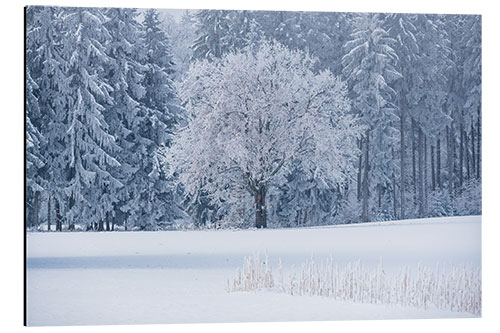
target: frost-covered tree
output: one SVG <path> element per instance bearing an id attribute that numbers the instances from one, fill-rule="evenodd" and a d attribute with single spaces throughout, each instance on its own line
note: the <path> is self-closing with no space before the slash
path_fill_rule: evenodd
<path id="1" fill-rule="evenodd" d="M 365 162 L 359 164 L 360 168 L 359 174 L 363 163 L 362 181 L 360 190 L 363 203 L 362 221 L 370 221 L 369 197 L 375 192 L 378 198 L 378 207 L 381 208 L 381 197 L 384 193 L 391 192 L 392 182 L 397 169 L 391 148 L 397 143 L 397 136 L 398 132 L 395 125 L 399 119 L 397 115 L 397 107 L 394 102 L 396 93 L 390 85 L 393 81 L 401 78 L 401 74 L 394 68 L 397 57 L 393 47 L 394 41 L 383 28 L 381 16 L 377 14 L 361 14 L 355 18 L 355 29 L 345 47 L 346 55 L 342 58 L 343 74 L 348 80 L 353 103 L 354 111 L 359 114 L 362 122 L 366 127 L 362 142 L 363 156 L 359 158 Z"/>
<path id="2" fill-rule="evenodd" d="M 471 142 L 471 169 L 477 179 L 481 177 L 481 111 L 482 103 L 481 99 L 482 93 L 482 38 L 481 17 L 476 15 L 466 16 L 463 37 L 464 49 L 466 53 L 463 66 L 464 78 L 464 89 L 467 97 L 464 107 L 471 116 L 470 132 Z M 476 144 L 474 139 L 476 137 Z"/>
<path id="3" fill-rule="evenodd" d="M 47 199 L 47 208 L 48 222 L 50 224 L 51 202 L 67 200 L 63 191 L 66 185 L 65 165 L 66 167 L 65 151 L 67 147 L 65 138 L 68 127 L 67 117 L 69 88 L 69 78 L 66 72 L 68 65 L 68 57 L 65 53 L 63 18 L 66 12 L 65 8 L 29 6 L 27 10 L 26 70 L 27 74 L 27 115 L 29 122 L 38 133 L 32 133 L 32 138 L 43 137 L 44 141 L 38 140 L 38 144 L 42 144 L 37 150 L 42 154 L 45 165 L 36 169 L 36 174 L 31 175 L 27 178 L 42 180 Z M 62 213 L 56 215 L 56 230 L 62 230 Z M 36 197 L 31 197 L 28 191 L 28 206 L 35 206 Z"/>
<path id="4" fill-rule="evenodd" d="M 452 118 L 455 126 L 454 131 L 457 135 L 458 161 L 458 167 L 456 171 L 456 182 L 459 192 L 465 181 L 470 180 L 472 176 L 480 179 L 481 103 L 481 73 L 482 69 L 481 56 L 481 17 L 474 15 L 455 15 L 443 17 L 451 43 L 452 55 L 454 61 L 453 84 L 449 83 L 449 95 L 454 98 L 447 104 L 448 112 Z"/>
<path id="5" fill-rule="evenodd" d="M 104 114 L 107 106 L 113 102 L 110 93 L 115 89 L 105 80 L 106 68 L 112 62 L 106 51 L 106 44 L 111 41 L 111 36 L 104 23 L 108 20 L 102 10 L 93 8 L 68 8 L 62 18 L 65 31 L 64 40 L 65 56 L 68 61 L 67 75 L 72 79 L 69 83 L 69 93 L 65 96 L 68 100 L 66 117 L 68 126 L 65 139 L 65 174 L 66 184 L 64 191 L 67 202 L 63 202 L 64 206 L 55 206 L 65 211 L 66 215 L 72 224 L 75 220 L 84 221 L 89 225 L 98 225 L 99 230 L 103 230 L 103 223 L 113 209 L 110 191 L 123 185 L 115 176 L 110 173 L 110 168 L 120 166 L 114 153 L 121 149 L 116 142 L 115 138 L 110 132 L 110 125 L 106 121 Z"/>
<path id="6" fill-rule="evenodd" d="M 439 133 L 444 130 L 446 126 L 450 124 L 450 118 L 444 111 L 444 106 L 447 100 L 451 100 L 446 92 L 446 86 L 454 80 L 449 78 L 450 70 L 454 65 L 450 58 L 450 41 L 444 28 L 442 18 L 436 15 L 418 15 L 414 22 L 418 32 L 416 37 L 419 42 L 419 51 L 417 59 L 413 65 L 419 81 L 414 83 L 409 95 L 409 113 L 412 120 L 416 137 L 416 147 L 418 172 L 414 178 L 419 216 L 423 218 L 426 214 L 428 191 L 427 140 L 434 142 Z"/>
<path id="7" fill-rule="evenodd" d="M 106 80 L 112 88 L 110 95 L 113 102 L 105 106 L 104 118 L 109 125 L 108 132 L 113 135 L 120 151 L 115 155 L 119 165 L 114 168 L 108 168 L 109 172 L 127 186 L 116 186 L 120 183 L 108 185 L 104 197 L 110 202 L 106 213 L 106 231 L 110 229 L 114 222 L 127 227 L 129 218 L 133 221 L 137 220 L 137 209 L 136 198 L 141 196 L 141 192 L 147 189 L 140 187 L 141 178 L 139 165 L 144 159 L 143 153 L 144 143 L 138 131 L 144 107 L 139 101 L 145 95 L 145 90 L 142 84 L 145 69 L 140 62 L 143 50 L 140 32 L 141 26 L 137 20 L 138 12 L 134 9 L 110 8 L 105 10 L 106 20 L 103 25 L 108 31 L 110 38 L 105 48 L 108 61 L 105 67 L 106 73 Z"/>
<path id="8" fill-rule="evenodd" d="M 407 165 L 406 155 L 407 147 L 407 133 L 410 92 L 415 84 L 420 79 L 417 74 L 415 67 L 420 48 L 418 43 L 417 36 L 418 31 L 414 24 L 415 16 L 406 14 L 389 14 L 385 20 L 384 25 L 389 35 L 395 40 L 394 49 L 397 55 L 396 69 L 404 78 L 397 81 L 394 86 L 398 96 L 397 100 L 399 111 L 399 130 L 400 134 L 399 147 L 400 162 L 399 169 L 400 180 L 399 185 L 400 197 L 400 213 L 399 217 L 404 220 L 407 216 L 407 212 L 406 208 L 407 204 L 406 196 L 407 188 L 407 179 L 406 175 Z"/>
<path id="9" fill-rule="evenodd" d="M 239 205 L 229 206 L 241 210 L 217 217 L 223 219 L 227 216 L 244 218 L 249 208 L 255 212 L 255 227 L 267 227 L 267 195 L 271 188 L 284 184 L 288 173 L 298 164 L 308 177 L 342 183 L 349 173 L 353 155 L 357 150 L 354 143 L 359 133 L 355 120 L 348 113 L 350 108 L 345 84 L 328 71 L 317 74 L 313 73 L 314 60 L 306 54 L 296 51 L 291 51 L 277 43 L 263 43 L 255 54 L 246 49 L 241 52 L 226 55 L 220 60 L 212 62 L 203 61 L 193 64 L 184 82 L 179 85 L 180 97 L 184 101 L 189 117 L 188 125 L 179 132 L 167 154 L 166 162 L 170 165 L 170 173 L 178 172 L 180 182 L 184 185 L 187 196 L 195 194 L 201 187 L 209 193 L 211 200 L 218 205 L 239 201 Z"/>
<path id="10" fill-rule="evenodd" d="M 43 155 L 43 151 L 46 141 L 38 128 L 33 125 L 31 118 L 39 116 L 39 107 L 37 98 L 32 91 L 39 88 L 31 77 L 28 70 L 26 73 L 26 108 L 28 112 L 26 115 L 26 192 L 28 208 L 28 212 L 27 216 L 28 226 L 38 227 L 39 221 L 40 195 L 46 182 L 41 175 L 41 170 L 45 165 L 45 159 Z"/>
<path id="11" fill-rule="evenodd" d="M 141 218 L 141 228 L 157 228 L 163 223 L 171 223 L 177 218 L 183 217 L 184 214 L 179 207 L 178 191 L 167 179 L 161 168 L 160 147 L 169 146 L 174 129 L 182 120 L 184 115 L 172 79 L 175 72 L 175 65 L 173 58 L 170 39 L 163 30 L 156 10 L 148 10 L 145 15 L 143 25 L 143 37 L 146 56 L 143 61 L 145 67 L 144 78 L 142 82 L 145 89 L 145 93 L 141 101 L 145 107 L 145 115 L 140 115 L 141 125 L 136 129 L 136 133 L 143 138 L 145 151 L 140 162 L 143 182 L 141 186 L 143 193 L 140 198 L 139 206 L 143 206 Z"/>

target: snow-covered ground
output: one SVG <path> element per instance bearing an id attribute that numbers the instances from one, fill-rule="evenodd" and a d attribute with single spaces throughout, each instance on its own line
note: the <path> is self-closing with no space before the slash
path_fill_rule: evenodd
<path id="1" fill-rule="evenodd" d="M 403 266 L 416 267 L 419 263 L 429 267 L 466 265 L 476 268 L 481 268 L 481 217 L 473 216 L 324 227 L 295 229 L 182 231 L 152 232 L 120 232 L 28 233 L 27 306 L 28 325 L 144 324 L 165 323 L 280 321 L 468 317 L 472 314 L 439 310 L 434 308 L 422 309 L 381 304 L 360 304 L 337 301 L 331 298 L 314 296 L 294 296 L 269 290 L 229 293 L 225 290 L 227 281 L 243 263 L 243 258 L 258 252 L 267 254 L 272 265 L 276 266 L 280 258 L 285 273 L 314 257 L 318 261 L 331 256 L 340 265 L 359 260 L 367 267 L 377 267 L 382 257 L 384 270 L 388 274 L 398 272 Z"/>

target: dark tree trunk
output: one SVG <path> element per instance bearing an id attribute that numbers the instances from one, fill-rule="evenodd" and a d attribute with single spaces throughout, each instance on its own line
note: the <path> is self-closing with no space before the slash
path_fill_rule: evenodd
<path id="1" fill-rule="evenodd" d="M 431 177 L 432 191 L 435 191 L 436 189 L 436 181 L 435 162 L 435 149 L 434 145 L 431 145 Z"/>
<path id="2" fill-rule="evenodd" d="M 104 223 L 102 219 L 100 219 L 98 223 L 98 231 L 104 231 Z"/>
<path id="3" fill-rule="evenodd" d="M 33 223 L 36 230 L 38 228 L 39 220 L 39 199 L 40 193 L 39 191 L 35 191 L 34 199 L 33 216 Z"/>
<path id="4" fill-rule="evenodd" d="M 418 133 L 418 212 L 420 218 L 424 217 L 424 170 L 423 166 L 424 162 L 423 149 L 423 134 L 420 127 L 417 129 Z"/>
<path id="5" fill-rule="evenodd" d="M 266 200 L 266 187 L 262 184 L 258 186 L 257 191 L 254 197 L 255 199 L 255 204 L 256 218 L 255 222 L 256 228 L 265 228 L 267 227 L 267 223 Z"/>
<path id="6" fill-rule="evenodd" d="M 392 175 L 392 194 L 393 212 L 393 216 L 396 220 L 397 216 L 397 195 L 396 180 L 396 176 L 393 170 Z M 392 147 L 391 150 L 392 159 L 395 160 L 396 160 L 396 156 L 394 151 L 394 147 Z"/>
<path id="7" fill-rule="evenodd" d="M 396 177 L 394 173 L 392 174 L 393 192 L 393 210 L 394 218 L 396 219 L 398 218 L 397 201 L 397 194 Z"/>
<path id="8" fill-rule="evenodd" d="M 459 188 L 461 189 L 463 185 L 464 177 L 463 179 L 464 159 L 464 142 L 463 123 L 460 123 L 460 133 L 459 162 L 459 166 L 458 170 L 459 174 Z"/>
<path id="9" fill-rule="evenodd" d="M 382 188 L 381 184 L 379 184 L 377 185 L 378 193 L 378 208 L 381 208 L 381 204 L 382 192 Z"/>
<path id="10" fill-rule="evenodd" d="M 469 138 L 467 132 L 464 131 L 464 135 L 465 139 L 464 146 L 465 162 L 466 166 L 466 180 L 469 181 L 470 179 L 471 172 L 470 165 L 470 159 L 469 142 Z"/>
<path id="11" fill-rule="evenodd" d="M 106 231 L 110 231 L 110 214 L 108 211 L 106 214 Z"/>
<path id="12" fill-rule="evenodd" d="M 75 226 L 74 221 L 74 219 L 70 220 L 72 221 L 68 221 L 68 230 L 74 230 Z M 73 209 L 72 208 L 75 204 L 75 200 L 73 196 L 70 196 L 69 203 L 69 209 Z"/>
<path id="13" fill-rule="evenodd" d="M 369 199 L 369 138 L 370 134 L 368 129 L 366 132 L 365 153 L 365 161 L 363 182 L 362 195 L 363 200 L 362 205 L 362 222 L 368 222 L 370 218 L 368 201 Z"/>
<path id="14" fill-rule="evenodd" d="M 424 146 L 423 147 L 424 158 L 423 165 L 423 174 L 424 172 L 423 179 L 423 189 L 424 193 L 423 198 L 424 216 L 426 214 L 427 210 L 428 187 L 428 158 L 427 139 L 427 135 L 423 133 Z"/>
<path id="15" fill-rule="evenodd" d="M 62 231 L 62 217 L 60 211 L 60 205 L 58 199 L 55 198 L 54 201 L 54 206 L 56 222 L 56 231 Z"/>
<path id="16" fill-rule="evenodd" d="M 477 158 L 476 177 L 477 179 L 481 178 L 481 129 L 481 112 L 479 107 L 478 110 L 477 129 Z"/>
<path id="17" fill-rule="evenodd" d="M 111 230 L 114 231 L 115 224 L 116 220 L 116 216 L 114 216 L 113 215 L 112 220 Z"/>
<path id="18" fill-rule="evenodd" d="M 405 198 L 405 164 L 404 166 L 405 158 L 405 137 L 404 132 L 405 126 L 405 111 L 403 108 L 401 112 L 400 125 L 400 171 L 401 175 L 400 184 L 400 190 L 401 214 L 400 218 L 405 220 L 405 203 L 406 205 Z"/>
<path id="19" fill-rule="evenodd" d="M 471 165 L 472 169 L 472 174 L 473 178 L 476 173 L 476 163 L 475 144 L 475 136 L 474 123 L 475 122 L 471 121 L 471 147 L 472 161 Z"/>
<path id="20" fill-rule="evenodd" d="M 357 198 L 359 202 L 361 200 L 362 184 L 362 165 L 363 161 L 362 157 L 363 153 L 363 139 L 360 139 L 359 142 L 359 146 L 360 152 L 358 169 L 357 180 Z"/>
<path id="21" fill-rule="evenodd" d="M 436 184 L 439 189 L 441 189 L 441 151 L 440 134 L 438 133 L 437 143 L 436 152 Z"/>
<path id="22" fill-rule="evenodd" d="M 416 153 L 415 126 L 415 122 L 412 118 L 412 128 L 411 132 L 412 142 L 412 171 L 413 175 L 414 195 L 414 201 L 416 202 L 417 195 L 418 191 L 417 192 L 418 187 L 417 185 L 418 183 L 416 173 Z"/>
<path id="23" fill-rule="evenodd" d="M 447 157 L 448 171 L 448 187 L 449 195 L 451 196 L 453 195 L 454 171 L 454 146 L 453 141 L 454 143 L 453 129 L 452 125 L 448 127 L 446 127 L 446 132 L 448 151 Z"/>
<path id="24" fill-rule="evenodd" d="M 51 229 L 51 198 L 49 194 L 47 204 L 47 230 L 50 231 Z"/>

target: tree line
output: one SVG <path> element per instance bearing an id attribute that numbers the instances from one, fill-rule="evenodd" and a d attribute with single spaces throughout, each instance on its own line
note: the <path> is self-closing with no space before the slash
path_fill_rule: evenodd
<path id="1" fill-rule="evenodd" d="M 27 192 L 28 226 L 37 226 L 41 215 L 61 230 L 63 222 L 70 230 L 77 222 L 91 229 L 110 230 L 116 225 L 146 229 L 165 228 L 178 219 L 190 217 L 195 226 L 294 226 L 345 223 L 481 213 L 481 17 L 471 15 L 376 14 L 204 10 L 186 13 L 177 21 L 154 10 L 36 7 L 28 7 L 26 16 Z M 193 100 L 203 95 L 203 91 L 192 93 L 215 74 L 201 69 L 223 70 L 235 55 L 262 53 L 264 43 L 269 56 L 278 57 L 269 45 L 282 45 L 288 66 L 295 52 L 303 54 L 301 62 L 314 59 L 300 75 L 321 76 L 326 71 L 345 85 L 348 114 L 362 130 L 352 135 L 353 145 L 329 147 L 336 152 L 349 151 L 341 168 L 343 177 L 322 177 L 313 171 L 312 159 L 290 158 L 289 166 L 280 169 L 280 180 L 273 182 L 250 203 L 234 193 L 221 191 L 236 184 L 200 177 L 196 186 L 187 182 L 180 169 L 172 167 L 171 145 L 193 121 Z M 234 83 L 218 93 L 225 96 L 238 85 Z M 253 216 L 260 207 L 265 207 L 257 224 Z M 295 96 L 286 102 L 301 103 Z M 236 70 L 245 63 L 234 62 Z M 233 103 L 240 94 L 227 101 Z"/>

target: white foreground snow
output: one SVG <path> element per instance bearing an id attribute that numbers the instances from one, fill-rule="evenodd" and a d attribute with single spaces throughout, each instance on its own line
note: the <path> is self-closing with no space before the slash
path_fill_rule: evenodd
<path id="1" fill-rule="evenodd" d="M 313 254 L 315 259 L 322 260 L 331 256 L 340 265 L 358 260 L 366 267 L 377 267 L 382 257 L 384 269 L 387 273 L 398 272 L 404 265 L 414 269 L 419 263 L 429 267 L 466 265 L 481 268 L 481 217 L 473 216 L 363 224 L 317 228 L 230 231 L 226 230 L 146 232 L 122 232 L 28 233 L 27 305 L 28 325 L 147 324 L 164 323 L 279 321 L 423 318 L 474 317 L 472 314 L 438 310 L 433 308 L 421 309 L 381 304 L 364 304 L 340 302 L 330 298 L 315 296 L 293 296 L 268 290 L 231 293 L 226 292 L 227 279 L 242 265 L 244 257 L 258 252 L 267 254 L 275 267 L 280 257 L 285 273 L 307 261 Z"/>

